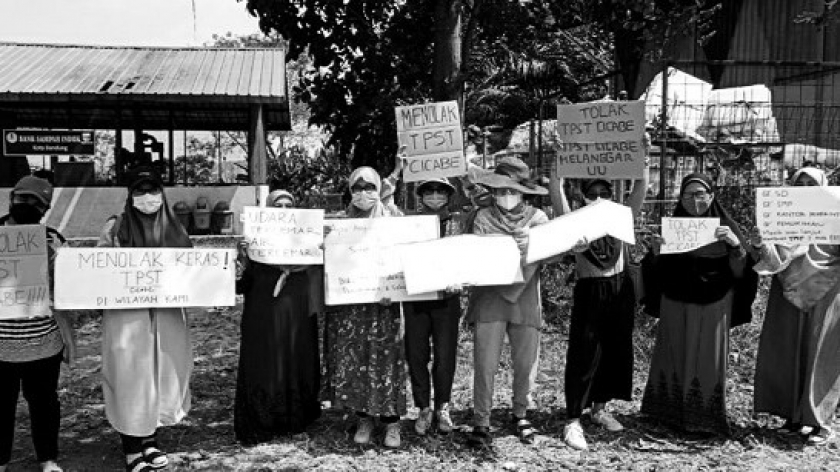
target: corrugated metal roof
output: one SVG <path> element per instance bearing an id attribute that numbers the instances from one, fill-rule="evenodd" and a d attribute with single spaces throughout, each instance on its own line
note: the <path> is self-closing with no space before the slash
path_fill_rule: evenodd
<path id="1" fill-rule="evenodd" d="M 269 130 L 291 130 L 285 70 L 285 55 L 282 49 L 257 48 L 241 49 L 217 48 L 157 48 L 57 45 L 0 43 L 0 127 L 87 128 L 121 128 L 213 130 L 247 130 L 253 105 L 262 105 L 265 127 Z"/>
<path id="2" fill-rule="evenodd" d="M 145 95 L 183 95 L 223 97 L 286 98 L 286 88 L 284 68 L 285 58 L 283 49 L 160 48 L 52 45 L 0 43 L 0 94 L 64 94 L 73 95 L 88 94 L 130 96 Z"/>

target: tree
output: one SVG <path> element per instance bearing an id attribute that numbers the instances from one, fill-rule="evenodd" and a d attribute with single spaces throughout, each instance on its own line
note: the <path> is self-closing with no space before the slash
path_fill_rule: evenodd
<path id="1" fill-rule="evenodd" d="M 611 47 L 587 51 L 593 41 L 577 41 L 563 32 L 581 28 L 601 39 L 607 33 L 617 38 L 624 30 L 642 38 L 678 30 L 672 26 L 684 19 L 697 17 L 705 0 L 604 0 L 597 1 L 573 0 L 562 2 L 541 0 L 244 0 L 250 12 L 259 17 L 260 27 L 267 35 L 280 35 L 287 41 L 290 61 L 306 53 L 311 59 L 311 67 L 294 88 L 295 99 L 310 106 L 312 124 L 324 126 L 341 155 L 356 165 L 369 164 L 383 169 L 391 163 L 396 150 L 394 106 L 434 100 L 456 99 L 462 102 L 465 90 L 475 93 L 488 78 L 480 59 L 494 56 L 502 49 L 513 51 L 531 60 L 546 60 L 533 52 L 545 46 L 566 52 L 579 48 L 576 54 L 590 62 L 612 61 L 601 56 L 611 53 Z M 585 83 L 598 77 L 570 69 L 578 82 Z M 568 81 L 565 75 L 556 77 L 558 81 Z M 467 113 L 468 120 L 476 117 Z"/>

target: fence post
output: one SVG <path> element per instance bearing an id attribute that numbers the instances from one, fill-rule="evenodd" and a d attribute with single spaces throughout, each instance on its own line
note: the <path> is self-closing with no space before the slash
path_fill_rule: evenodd
<path id="1" fill-rule="evenodd" d="M 665 210 L 666 188 L 666 172 L 667 146 L 667 131 L 668 113 L 667 109 L 668 103 L 668 77 L 669 63 L 665 61 L 662 72 L 662 98 L 660 128 L 661 144 L 660 148 L 659 189 L 660 199 L 658 211 L 660 222 Z"/>

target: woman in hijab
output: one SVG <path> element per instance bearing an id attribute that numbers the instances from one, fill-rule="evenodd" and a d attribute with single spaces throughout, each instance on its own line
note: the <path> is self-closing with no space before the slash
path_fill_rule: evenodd
<path id="1" fill-rule="evenodd" d="M 784 434 L 805 433 L 810 444 L 824 444 L 835 435 L 830 427 L 840 398 L 840 271 L 840 245 L 804 245 L 790 246 L 763 244 L 758 237 L 759 262 L 754 268 L 760 275 L 773 275 L 760 341 L 755 376 L 754 411 L 774 414 L 786 419 L 779 431 Z M 807 167 L 795 173 L 791 180 L 794 186 L 828 186 L 828 180 L 823 170 Z"/>
<path id="2" fill-rule="evenodd" d="M 449 405 L 457 360 L 458 330 L 461 312 L 459 291 L 454 287 L 444 292 L 440 300 L 434 300 L 405 303 L 405 346 L 414 402 L 420 413 L 415 423 L 415 431 L 422 436 L 436 423 L 439 432 L 448 433 L 454 428 L 449 413 Z M 419 215 L 438 215 L 440 222 L 440 233 L 442 237 L 457 235 L 463 232 L 462 221 L 448 211 L 455 188 L 446 178 L 422 181 L 417 186 L 416 191 L 420 205 Z M 431 407 L 431 386 L 429 365 L 434 351 L 434 361 L 432 365 L 432 376 L 434 383 L 434 411 Z"/>
<path id="3" fill-rule="evenodd" d="M 237 440 L 246 444 L 253 444 L 269 441 L 278 435 L 304 433 L 309 425 L 320 417 L 320 364 L 317 313 L 321 311 L 322 273 L 317 266 L 279 266 L 252 261 L 247 254 L 247 240 L 239 246 L 237 292 L 245 295 L 241 324 L 240 354 L 234 410 L 234 429 Z M 267 206 L 277 208 L 294 208 L 295 200 L 291 193 L 281 190 L 275 190 L 267 197 Z"/>
<path id="4" fill-rule="evenodd" d="M 720 217 L 720 225 L 714 233 L 718 241 L 686 253 L 658 255 L 661 240 L 654 242 L 652 262 L 656 279 L 645 283 L 646 297 L 659 301 L 659 324 L 649 375 L 642 402 L 641 412 L 656 420 L 682 430 L 704 434 L 729 434 L 729 425 L 726 413 L 726 381 L 729 346 L 728 329 L 749 320 L 757 286 L 757 276 L 750 268 L 741 230 L 715 198 L 712 181 L 703 174 L 689 174 L 682 183 L 674 217 Z M 647 305 L 649 311 L 655 310 L 655 302 Z M 658 299 L 654 292 L 662 293 Z"/>
<path id="5" fill-rule="evenodd" d="M 328 346 L 324 349 L 328 357 L 329 377 L 334 406 L 354 410 L 359 421 L 353 442 L 362 445 L 369 444 L 374 428 L 374 419 L 377 415 L 385 427 L 384 446 L 395 449 L 401 445 L 399 419 L 407 410 L 405 389 L 406 377 L 403 356 L 403 342 L 401 334 L 400 305 L 391 305 L 390 300 L 384 299 L 378 304 L 346 305 L 330 313 L 327 318 Z M 351 173 L 348 184 L 352 199 L 346 215 L 351 218 L 374 218 L 402 216 L 400 210 L 391 204 L 383 203 L 380 196 L 382 185 L 380 177 L 375 170 L 369 167 L 359 167 Z"/>
<path id="6" fill-rule="evenodd" d="M 110 424 L 121 436 L 128 471 L 144 472 L 165 467 L 169 463 L 166 455 L 158 448 L 157 431 L 159 427 L 177 424 L 189 412 L 191 401 L 189 382 L 193 365 L 192 351 L 185 310 L 178 308 L 158 308 L 154 309 L 133 309 L 105 310 L 103 314 L 102 368 L 105 411 Z M 192 242 L 167 203 L 160 177 L 152 168 L 140 168 L 129 174 L 128 194 L 123 213 L 108 220 L 98 242 L 98 247 L 177 248 L 192 247 Z"/>
<path id="7" fill-rule="evenodd" d="M 574 291 L 565 375 L 565 392 L 568 422 L 564 429 L 564 440 L 570 447 L 581 450 L 588 448 L 580 420 L 584 410 L 591 407 L 591 422 L 613 432 L 622 431 L 623 427 L 605 408 L 611 399 L 632 400 L 632 383 L 634 360 L 632 338 L 636 304 L 635 289 L 626 269 L 630 255 L 624 243 L 610 235 L 591 242 L 582 239 L 574 249 L 577 281 Z M 595 179 L 581 181 L 581 190 L 586 205 L 613 198 L 612 184 L 607 180 Z M 647 186 L 647 171 L 645 177 L 636 181 L 627 202 L 635 219 L 641 210 Z M 561 179 L 555 179 L 550 185 L 556 214 L 560 215 L 568 211 Z"/>
<path id="8" fill-rule="evenodd" d="M 513 370 L 513 411 L 512 426 L 522 442 L 531 443 L 536 432 L 527 418 L 530 395 L 537 373 L 542 315 L 539 287 L 539 262 L 522 266 L 524 282 L 505 286 L 472 287 L 467 318 L 474 326 L 474 425 L 469 442 L 476 446 L 489 446 L 492 442 L 489 428 L 492 407 L 494 380 L 499 365 L 505 333 L 510 341 Z M 547 190 L 534 184 L 530 179 L 530 169 L 516 157 L 505 157 L 498 163 L 494 172 L 480 176 L 476 183 L 492 189 L 493 204 L 478 211 L 473 224 L 473 234 L 512 236 L 517 242 L 524 258 L 528 243 L 528 230 L 532 227 L 548 222 L 545 212 L 523 203 L 523 194 L 546 195 Z"/>

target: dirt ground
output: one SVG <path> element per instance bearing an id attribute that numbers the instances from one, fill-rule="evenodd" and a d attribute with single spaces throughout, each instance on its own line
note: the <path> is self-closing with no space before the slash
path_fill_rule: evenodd
<path id="1" fill-rule="evenodd" d="M 634 402 L 617 402 L 613 409 L 627 428 L 623 433 L 608 433 L 586 424 L 591 451 L 576 452 L 562 443 L 562 428 L 565 412 L 561 386 L 567 337 L 558 326 L 549 326 L 545 333 L 533 420 L 540 433 L 536 445 L 521 445 L 509 427 L 511 379 L 507 353 L 497 381 L 494 416 L 494 449 L 477 453 L 466 446 L 466 427 L 448 436 L 417 437 L 413 432 L 411 419 L 403 420 L 403 446 L 397 450 L 385 450 L 379 442 L 367 448 L 352 444 L 353 420 L 342 411 L 327 410 L 306 437 L 280 438 L 268 444 L 245 448 L 234 442 L 232 420 L 239 338 L 239 310 L 193 311 L 191 318 L 195 363 L 192 410 L 184 423 L 161 430 L 161 445 L 169 452 L 173 470 L 538 470 L 840 470 L 839 442 L 819 447 L 808 447 L 798 438 L 781 437 L 766 427 L 779 425 L 780 419 L 751 415 L 753 336 L 735 333 L 743 339 L 733 344 L 728 391 L 728 405 L 735 432 L 729 438 L 701 439 L 683 436 L 646 422 L 637 414 L 646 376 L 647 359 L 653 322 L 639 322 L 638 341 Z M 62 406 L 61 463 L 69 471 L 124 470 L 118 435 L 106 421 L 100 385 L 100 328 L 98 316 L 91 316 L 78 329 L 79 356 L 72 369 L 63 369 L 60 392 Z M 471 396 L 472 336 L 463 329 L 453 398 L 454 418 L 459 425 L 468 425 Z M 20 401 L 11 471 L 38 470 L 30 440 L 28 414 L 24 401 Z"/>

